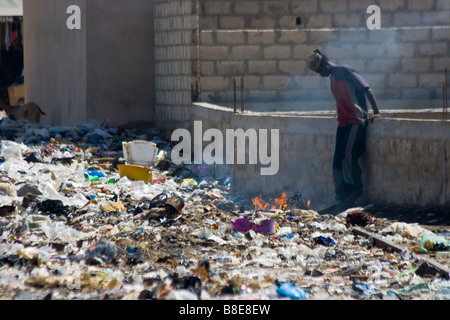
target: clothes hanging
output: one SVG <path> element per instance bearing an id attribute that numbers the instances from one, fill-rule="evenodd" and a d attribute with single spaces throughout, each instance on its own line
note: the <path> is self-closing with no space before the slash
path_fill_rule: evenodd
<path id="1" fill-rule="evenodd" d="M 4 39 L 5 49 L 8 51 L 10 47 L 11 43 L 10 40 L 9 23 L 7 23 L 9 22 L 5 23 L 5 35 Z"/>
<path id="2" fill-rule="evenodd" d="M 7 19 L 9 18 L 0 19 L 0 24 L 3 28 L 0 28 L 0 45 L 1 49 L 8 51 L 13 47 L 18 48 L 22 46 L 23 42 L 23 21 L 21 18 Z"/>
<path id="3" fill-rule="evenodd" d="M 0 23 L 0 40 L 3 38 L 3 23 Z M 0 41 L 0 67 L 2 63 L 2 42 Z"/>

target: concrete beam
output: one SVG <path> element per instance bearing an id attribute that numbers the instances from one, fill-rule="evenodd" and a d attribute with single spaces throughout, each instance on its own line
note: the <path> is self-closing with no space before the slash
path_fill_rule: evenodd
<path id="1" fill-rule="evenodd" d="M 405 248 L 394 243 L 386 239 L 384 239 L 359 227 L 353 227 L 352 232 L 356 234 L 373 240 L 373 245 L 385 249 L 392 249 L 393 251 L 401 253 Z M 423 257 L 420 257 L 422 260 L 439 271 L 439 272 L 446 280 L 450 280 L 450 269 L 447 267 L 434 260 Z"/>

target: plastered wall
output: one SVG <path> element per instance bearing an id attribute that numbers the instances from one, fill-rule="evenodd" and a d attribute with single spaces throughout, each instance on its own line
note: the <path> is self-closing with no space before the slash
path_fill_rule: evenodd
<path id="1" fill-rule="evenodd" d="M 275 198 L 285 191 L 289 197 L 299 192 L 303 198 L 310 200 L 313 207 L 319 209 L 334 203 L 334 190 L 332 176 L 332 161 L 337 123 L 334 114 L 264 113 L 235 113 L 230 109 L 204 103 L 193 105 L 192 128 L 194 121 L 202 122 L 202 135 L 210 128 L 220 130 L 225 138 L 227 129 L 241 129 L 245 130 L 254 129 L 279 130 L 279 169 L 275 175 L 261 175 L 261 167 L 268 167 L 259 160 L 254 164 L 250 164 L 248 157 L 244 164 L 232 163 L 212 164 L 210 170 L 219 177 L 229 175 L 231 179 L 231 188 L 235 196 L 242 196 L 249 199 L 261 194 L 264 199 Z M 449 150 L 450 146 L 450 121 L 443 121 L 441 113 L 420 112 L 413 114 L 406 113 L 407 117 L 403 118 L 401 112 L 386 113 L 384 118 L 376 120 L 368 126 L 367 151 L 361 162 L 363 173 L 364 194 L 360 201 L 361 204 L 372 204 L 424 207 L 450 207 L 450 190 L 449 186 L 450 166 Z M 257 147 L 259 140 L 256 144 L 238 145 L 236 141 L 233 145 L 237 148 L 245 147 L 247 158 L 252 149 Z M 205 139 L 202 143 L 204 151 L 211 142 Z"/>

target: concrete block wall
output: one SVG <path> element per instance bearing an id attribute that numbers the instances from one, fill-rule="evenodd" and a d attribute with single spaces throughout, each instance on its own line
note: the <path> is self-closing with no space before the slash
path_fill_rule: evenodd
<path id="1" fill-rule="evenodd" d="M 318 107 L 324 109 L 334 108 L 334 101 L 330 93 L 328 79 L 324 79 L 308 70 L 306 60 L 314 49 L 319 48 L 338 64 L 348 64 L 356 68 L 373 88 L 382 110 L 394 108 L 442 108 L 442 85 L 444 81 L 444 68 L 450 68 L 450 2 L 446 0 L 294 0 L 154 0 L 155 39 L 156 125 L 173 129 L 188 126 L 191 101 L 205 101 L 233 107 L 234 99 L 245 102 L 245 109 L 258 111 L 283 109 L 286 102 L 296 109 L 310 110 Z M 370 5 L 377 5 L 380 9 L 381 29 L 369 30 L 366 24 L 373 12 L 366 13 Z M 277 109 L 270 109 L 260 103 L 275 102 Z M 243 88 L 241 96 L 241 80 Z"/>
<path id="2" fill-rule="evenodd" d="M 162 128 L 173 128 L 185 127 L 189 125 L 190 110 L 192 99 L 192 84 L 198 83 L 193 64 L 197 63 L 196 45 L 197 13 L 195 0 L 154 0 L 154 23 L 155 63 L 155 100 L 156 118 L 155 125 Z"/>
<path id="3" fill-rule="evenodd" d="M 387 203 L 423 206 L 438 206 L 450 208 L 450 190 L 448 186 L 448 178 L 450 174 L 450 161 L 448 157 L 449 147 L 449 122 L 437 119 L 433 120 L 429 119 L 384 119 L 372 128 L 369 135 L 369 148 L 366 159 L 368 176 L 367 182 L 370 198 L 380 203 Z"/>
<path id="4" fill-rule="evenodd" d="M 231 187 L 234 195 L 250 199 L 261 194 L 265 200 L 277 197 L 286 191 L 289 197 L 299 192 L 304 200 L 310 200 L 313 208 L 320 209 L 334 203 L 334 190 L 332 176 L 332 160 L 335 140 L 336 120 L 334 116 L 293 113 L 280 113 L 271 115 L 266 113 L 234 113 L 230 109 L 205 103 L 194 104 L 191 122 L 191 128 L 194 121 L 201 121 L 203 132 L 210 128 L 217 129 L 225 135 L 225 129 L 268 129 L 279 129 L 279 171 L 274 175 L 260 175 L 261 164 L 250 165 L 248 161 L 244 164 L 212 164 L 211 169 L 219 178 L 227 174 L 231 177 Z M 363 173 L 364 195 L 358 204 L 369 204 L 450 208 L 450 189 L 449 185 L 450 167 L 449 149 L 450 145 L 450 122 L 442 120 L 441 113 L 430 115 L 416 113 L 415 117 L 411 114 L 406 118 L 401 118 L 401 113 L 392 113 L 368 126 L 367 151 L 361 162 Z M 254 146 L 246 145 L 247 155 Z M 203 142 L 204 148 L 212 142 Z"/>
<path id="5" fill-rule="evenodd" d="M 315 28 L 350 28 L 366 27 L 366 21 L 373 12 L 367 13 L 369 6 L 375 5 L 379 7 L 381 12 L 381 28 L 413 26 L 449 26 L 449 3 L 445 0 L 199 0 L 201 7 L 201 29 L 268 29 Z"/>
<path id="6" fill-rule="evenodd" d="M 444 69 L 450 67 L 450 2 L 437 0 L 418 1 L 414 0 L 380 1 L 337 0 L 234 1 L 212 1 L 200 0 L 200 54 L 199 58 L 201 91 L 201 100 L 231 105 L 234 97 L 234 80 L 237 79 L 238 89 L 236 95 L 240 99 L 240 79 L 244 77 L 244 99 L 247 103 L 275 101 L 297 101 L 305 105 L 314 101 L 331 99 L 328 82 L 308 70 L 306 63 L 308 56 L 314 49 L 319 48 L 338 64 L 348 64 L 356 68 L 373 88 L 379 100 L 390 101 L 401 101 L 405 108 L 425 107 L 417 103 L 427 102 L 429 107 L 442 107 L 442 84 L 444 80 Z M 369 30 L 366 24 L 368 17 L 367 8 L 374 4 L 380 6 L 381 30 Z"/>

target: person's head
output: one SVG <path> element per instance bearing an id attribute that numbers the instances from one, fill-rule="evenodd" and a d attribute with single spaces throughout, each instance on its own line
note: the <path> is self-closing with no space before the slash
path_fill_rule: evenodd
<path id="1" fill-rule="evenodd" d="M 319 74 L 323 77 L 327 77 L 330 75 L 331 71 L 331 66 L 329 62 L 329 60 L 327 56 L 321 53 L 319 49 L 316 49 L 310 56 L 308 60 L 308 65 L 309 69 Z"/>

